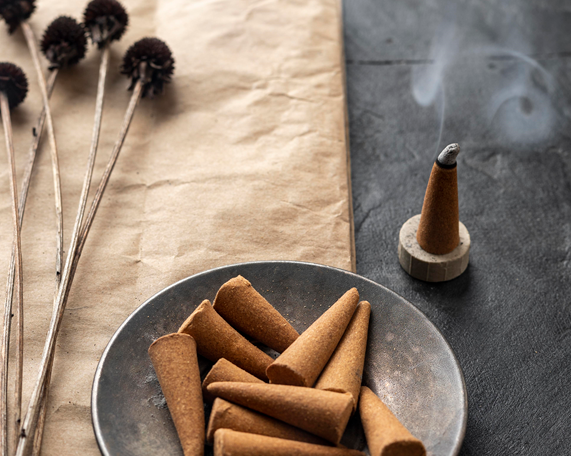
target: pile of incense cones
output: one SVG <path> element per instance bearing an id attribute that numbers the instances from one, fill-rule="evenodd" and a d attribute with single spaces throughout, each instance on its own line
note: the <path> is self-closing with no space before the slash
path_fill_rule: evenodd
<path id="1" fill-rule="evenodd" d="M 158 96 L 170 80 L 174 70 L 174 60 L 168 46 L 157 38 L 143 38 L 132 45 L 125 54 L 120 72 L 130 79 L 128 87 L 132 94 L 116 141 L 87 213 L 86 210 L 101 128 L 110 46 L 124 35 L 130 19 L 125 9 L 117 0 L 93 0 L 87 4 L 81 23 L 68 16 L 59 16 L 47 27 L 39 41 L 28 20 L 36 8 L 36 0 L 0 0 L 0 14 L 7 24 L 9 34 L 21 32 L 25 38 L 37 76 L 43 106 L 31 135 L 31 144 L 20 190 L 18 186 L 15 153 L 10 112 L 25 100 L 27 93 L 37 89 L 29 87 L 27 77 L 16 62 L 0 62 L 0 109 L 8 157 L 13 223 L 13 244 L 8 279 L 5 306 L 2 315 L 2 337 L 0 341 L 0 456 L 40 454 L 56 340 L 74 277 L 82 251 L 113 169 L 123 145 L 137 106 L 141 98 Z M 44 128 L 47 132 L 54 186 L 57 242 L 54 273 L 55 288 L 52 314 L 37 375 L 25 414 L 22 402 L 24 329 L 23 270 L 21 247 L 21 230 L 32 173 Z M 87 165 L 70 243 L 64 262 L 61 175 L 65 176 L 65 169 L 60 171 L 57 142 L 54 127 L 58 120 L 52 118 L 49 101 L 59 73 L 79 63 L 85 57 L 89 38 L 100 53 L 99 81 L 94 105 L 95 116 L 90 149 L 87 154 Z M 8 408 L 8 369 L 15 371 L 15 399 L 12 410 Z M 10 346 L 12 328 L 15 333 L 15 347 Z M 10 361 L 10 350 L 14 350 L 13 365 Z M 41 52 L 47 59 L 42 62 Z"/>
<path id="2" fill-rule="evenodd" d="M 366 456 L 363 452 L 340 445 L 351 415 L 358 414 L 363 428 L 370 456 L 427 456 L 424 444 L 407 429 L 372 390 L 362 385 L 372 308 L 368 301 L 362 300 L 356 288 L 350 288 L 300 334 L 243 276 L 235 276 L 218 289 L 212 303 L 207 298 L 191 313 L 176 332 L 159 337 L 150 345 L 148 352 L 185 456 L 204 456 L 204 442 L 213 445 L 214 456 Z M 214 363 L 202 382 L 198 354 Z M 212 405 L 207 424 L 203 401 Z M 275 359 L 262 350 L 264 346 L 279 354 Z"/>

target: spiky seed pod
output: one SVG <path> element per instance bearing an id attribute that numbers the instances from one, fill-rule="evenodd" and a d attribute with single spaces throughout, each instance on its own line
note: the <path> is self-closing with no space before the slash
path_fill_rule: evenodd
<path id="1" fill-rule="evenodd" d="M 10 108 L 14 108 L 24 100 L 28 91 L 28 83 L 26 75 L 20 67 L 8 62 L 0 62 L 0 91 L 4 92 L 7 96 Z"/>
<path id="2" fill-rule="evenodd" d="M 46 29 L 41 41 L 41 49 L 45 56 L 51 63 L 50 69 L 59 68 L 68 65 L 72 65 L 77 63 L 85 56 L 87 45 L 87 41 L 84 28 L 73 18 L 65 16 L 60 16 L 53 21 Z"/>
<path id="3" fill-rule="evenodd" d="M 35 0 L 0 0 L 0 15 L 3 17 L 9 28 L 9 33 L 12 34 L 17 29 L 21 22 L 27 20 L 35 10 Z"/>
<path id="4" fill-rule="evenodd" d="M 127 51 L 124 57 L 121 72 L 127 75 L 131 78 L 131 84 L 129 90 L 133 88 L 140 77 L 144 78 L 144 83 L 142 97 L 148 96 L 152 97 L 163 92 L 164 83 L 170 82 L 174 69 L 174 59 L 168 46 L 162 40 L 155 38 L 143 38 L 132 45 Z M 144 74 L 141 73 L 144 67 Z"/>
<path id="5" fill-rule="evenodd" d="M 93 43 L 97 45 L 99 49 L 103 48 L 105 44 L 115 40 L 119 40 L 124 33 L 128 24 L 128 15 L 124 7 L 117 0 L 92 0 L 87 6 L 84 12 L 84 25 L 88 32 L 91 38 Z"/>

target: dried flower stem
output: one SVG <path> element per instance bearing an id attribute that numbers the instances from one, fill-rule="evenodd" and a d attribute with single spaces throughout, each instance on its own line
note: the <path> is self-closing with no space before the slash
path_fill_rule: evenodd
<path id="1" fill-rule="evenodd" d="M 68 256 L 76 252 L 79 240 L 79 234 L 87 202 L 98 146 L 102 119 L 105 89 L 105 84 L 110 53 L 107 45 L 102 50 L 99 73 L 98 88 L 96 98 L 96 104 L 94 124 L 93 128 L 91 145 L 86 172 L 85 176 L 72 238 L 72 244 L 68 252 Z M 46 405 L 53 364 L 53 352 L 48 367 L 48 372 L 45 383 L 43 386 L 42 403 L 40 413 L 35 430 L 34 444 L 32 456 L 36 456 L 40 454 L 43 431 L 45 421 Z M 54 312 L 56 312 L 57 296 L 54 302 Z M 64 297 L 64 307 L 67 300 L 67 293 Z M 71 285 L 72 276 L 69 284 Z"/>
<path id="2" fill-rule="evenodd" d="M 123 144 L 134 114 L 135 109 L 142 95 L 143 81 L 139 80 L 134 89 L 121 129 L 120 135 L 114 146 L 112 153 L 102 177 L 86 219 L 81 228 L 81 234 L 78 238 L 75 251 L 69 251 L 67 256 L 61 284 L 56 302 L 57 307 L 53 313 L 40 364 L 39 375 L 34 387 L 22 429 L 16 455 L 24 456 L 28 453 L 32 439 L 27 437 L 34 434 L 38 420 L 42 390 L 46 387 L 50 360 L 53 356 L 57 335 L 59 331 L 73 276 L 88 233 L 100 203 L 103 194 Z M 76 220 L 76 224 L 72 238 L 79 234 L 79 227 Z"/>
<path id="3" fill-rule="evenodd" d="M 0 433 L 3 437 L 0 441 L 2 449 L 6 448 L 6 442 L 4 438 L 7 434 L 7 389 L 9 346 L 10 338 L 12 305 L 14 288 L 16 261 L 16 246 L 14 245 L 12 251 L 8 276 L 5 306 L 3 325 L 3 337 L 0 352 L 0 358 L 1 362 L 0 369 L 0 403 L 2 419 Z M 30 186 L 32 173 L 35 165 L 37 153 L 45 122 L 45 112 L 43 109 L 34 128 L 34 134 L 27 161 L 22 182 L 18 212 L 20 229 L 21 230 L 28 193 Z M 48 96 L 52 93 L 58 73 L 58 68 L 51 72 L 47 82 Z"/>
<path id="4" fill-rule="evenodd" d="M 63 219 L 62 208 L 61 185 L 59 166 L 58 152 L 51 112 L 49 105 L 49 99 L 44 75 L 41 66 L 38 46 L 36 38 L 32 29 L 27 21 L 23 21 L 20 25 L 25 36 L 37 75 L 41 91 L 46 118 L 48 137 L 51 151 L 52 167 L 57 225 L 56 272 L 56 283 L 59 283 L 61 275 L 63 260 Z"/>
<path id="5" fill-rule="evenodd" d="M 103 175 L 100 181 L 89 212 L 83 225 L 79 242 L 78 248 L 75 255 L 70 274 L 70 278 L 66 292 L 66 299 L 69 294 L 71 286 L 79 261 L 84 246 L 102 197 L 109 180 L 112 171 L 116 163 L 125 139 L 136 108 L 141 98 L 144 81 L 140 80 L 135 85 L 128 109 L 125 115 L 121 130 L 119 137 L 114 145 L 113 151 L 110 157 Z"/>
<path id="6" fill-rule="evenodd" d="M 12 200 L 15 256 L 16 283 L 18 292 L 17 297 L 18 342 L 17 365 L 18 368 L 15 395 L 16 393 L 16 400 L 14 421 L 12 422 L 14 443 L 17 443 L 18 433 L 19 430 L 18 425 L 21 413 L 22 391 L 22 385 L 21 381 L 23 370 L 23 291 L 21 245 L 20 228 L 18 212 L 18 196 L 12 129 L 10 114 L 10 109 L 7 96 L 4 92 L 0 92 L 0 108 L 4 130 L 10 171 Z M 7 448 L 6 444 L 3 448 Z"/>

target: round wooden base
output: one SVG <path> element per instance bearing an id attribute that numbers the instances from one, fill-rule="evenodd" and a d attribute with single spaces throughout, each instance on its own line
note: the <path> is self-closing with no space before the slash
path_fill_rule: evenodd
<path id="1" fill-rule="evenodd" d="M 470 236 L 465 226 L 459 221 L 460 244 L 450 253 L 443 255 L 437 255 L 431 254 L 422 249 L 418 243 L 416 237 L 420 219 L 420 214 L 411 218 L 402 226 L 399 237 L 398 255 L 400 263 L 407 273 L 418 279 L 429 282 L 441 282 L 451 280 L 462 274 L 466 269 L 469 262 Z"/>

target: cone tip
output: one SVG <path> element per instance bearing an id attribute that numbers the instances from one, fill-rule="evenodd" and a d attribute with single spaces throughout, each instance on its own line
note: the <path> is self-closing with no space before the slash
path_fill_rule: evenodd
<path id="1" fill-rule="evenodd" d="M 450 166 L 455 165 L 457 156 L 460 152 L 460 147 L 456 142 L 445 147 L 438 157 L 438 162 L 443 165 Z"/>

